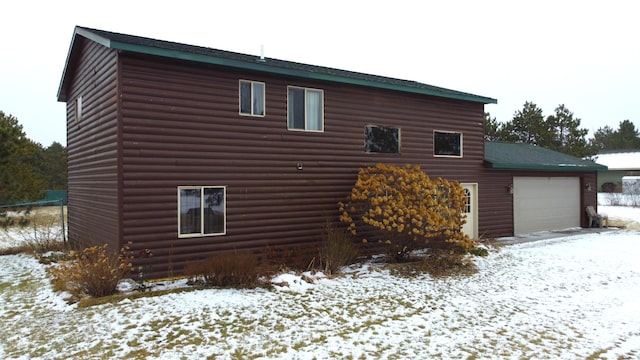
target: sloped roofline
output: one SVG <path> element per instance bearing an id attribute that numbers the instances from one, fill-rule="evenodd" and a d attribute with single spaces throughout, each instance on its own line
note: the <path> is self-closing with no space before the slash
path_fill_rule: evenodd
<path id="1" fill-rule="evenodd" d="M 552 150 L 529 144 L 523 143 L 513 143 L 485 141 L 485 162 L 488 167 L 494 169 L 535 170 L 558 171 L 600 171 L 607 170 L 607 166 L 601 165 L 589 160 L 586 160 Z"/>
<path id="2" fill-rule="evenodd" d="M 65 90 L 73 60 L 74 45 L 78 36 L 81 36 L 109 48 L 137 53 L 217 65 L 272 74 L 355 85 L 428 95 L 444 98 L 488 104 L 498 103 L 496 99 L 438 87 L 417 82 L 361 73 L 319 66 L 298 63 L 270 58 L 264 58 L 238 53 L 135 36 L 76 26 L 68 53 L 57 95 L 59 101 L 67 101 Z"/>

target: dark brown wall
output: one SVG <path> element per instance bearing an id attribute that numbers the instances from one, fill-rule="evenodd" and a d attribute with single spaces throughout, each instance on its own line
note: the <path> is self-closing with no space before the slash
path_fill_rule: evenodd
<path id="1" fill-rule="evenodd" d="M 337 201 L 344 200 L 356 180 L 358 168 L 381 162 L 401 164 L 409 163 L 420 164 L 431 177 L 441 176 L 465 182 L 477 182 L 483 165 L 483 105 L 474 103 L 345 85 L 273 77 L 188 63 L 121 54 L 122 100 L 123 242 L 132 242 L 135 249 L 149 248 L 153 251 L 155 265 L 149 272 L 163 276 L 169 268 L 179 272 L 184 262 L 216 251 L 260 247 L 267 245 L 285 245 L 317 243 L 321 237 L 320 228 L 325 214 L 337 215 Z M 201 238 L 179 239 L 177 235 L 177 188 L 181 185 L 227 185 L 227 235 Z M 324 89 L 325 129 L 323 133 L 288 131 L 286 123 L 287 84 Z M 401 127 L 401 155 L 364 154 L 364 126 L 368 124 Z M 247 117 L 238 115 L 238 79 L 266 82 L 266 117 Z M 434 158 L 432 154 L 433 130 L 461 131 L 464 137 L 464 155 L 462 159 Z M 298 162 L 305 164 L 302 172 L 295 169 Z"/>
<path id="2" fill-rule="evenodd" d="M 114 51 L 78 37 L 76 45 L 81 50 L 73 54 L 79 57 L 71 59 L 78 62 L 73 71 L 67 105 L 68 181 L 69 237 L 71 241 L 82 243 L 109 243 L 112 249 L 119 249 L 119 221 L 117 169 L 117 57 Z M 75 99 L 82 95 L 82 121 L 75 123 L 74 109 Z"/>

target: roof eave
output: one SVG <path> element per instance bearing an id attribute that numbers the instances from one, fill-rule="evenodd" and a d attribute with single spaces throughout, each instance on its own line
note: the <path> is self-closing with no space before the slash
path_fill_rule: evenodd
<path id="1" fill-rule="evenodd" d="M 60 102 L 64 102 L 68 100 L 68 99 L 64 91 L 67 82 L 70 75 L 68 72 L 75 45 L 77 40 L 77 36 L 80 35 L 84 37 L 100 44 L 107 47 L 111 47 L 111 41 L 107 38 L 98 35 L 93 32 L 87 30 L 76 25 L 74 31 L 63 69 L 63 73 L 60 82 L 57 94 L 57 100 Z"/>
<path id="2" fill-rule="evenodd" d="M 528 164 L 506 163 L 498 163 L 489 161 L 485 161 L 488 167 L 493 169 L 514 170 L 534 170 L 557 171 L 602 171 L 607 170 L 607 166 L 598 165 L 594 166 L 586 165 L 577 165 L 537 164 Z"/>
<path id="3" fill-rule="evenodd" d="M 253 63 L 244 61 L 222 58 L 213 56 L 190 53 L 174 50 L 163 49 L 147 46 L 114 41 L 110 41 L 106 46 L 120 50 L 184 60 L 219 65 L 274 74 L 341 83 L 386 89 L 427 95 L 458 100 L 462 100 L 487 104 L 497 104 L 497 100 L 492 98 L 463 93 L 458 93 L 452 94 L 435 90 L 416 88 L 394 84 L 389 84 L 328 74 L 318 73 L 279 67 L 260 62 Z M 99 40 L 107 40 L 92 33 Z"/>

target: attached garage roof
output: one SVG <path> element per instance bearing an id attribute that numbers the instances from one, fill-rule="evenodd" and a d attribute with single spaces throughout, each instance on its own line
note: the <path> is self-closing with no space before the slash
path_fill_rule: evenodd
<path id="1" fill-rule="evenodd" d="M 485 162 L 489 168 L 498 169 L 515 169 L 538 170 L 573 171 L 596 171 L 607 170 L 607 167 L 588 160 L 581 159 L 573 156 L 529 144 L 521 143 L 485 142 Z"/>
<path id="2" fill-rule="evenodd" d="M 74 44 L 78 36 L 92 40 L 108 48 L 130 52 L 224 66 L 280 75 L 342 83 L 414 93 L 429 95 L 439 97 L 487 104 L 498 103 L 496 99 L 448 89 L 417 82 L 325 67 L 305 64 L 214 49 L 117 33 L 76 26 L 58 93 L 58 101 L 66 101 L 65 92 L 70 74 L 68 67 L 73 63 L 72 59 Z"/>

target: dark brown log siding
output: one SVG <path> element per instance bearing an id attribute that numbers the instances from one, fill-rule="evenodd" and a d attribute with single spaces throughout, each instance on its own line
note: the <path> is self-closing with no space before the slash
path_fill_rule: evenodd
<path id="1" fill-rule="evenodd" d="M 71 241 L 83 244 L 90 243 L 108 243 L 112 249 L 119 249 L 119 220 L 117 168 L 117 56 L 115 52 L 90 41 L 81 40 L 79 56 L 72 78 L 67 104 L 68 179 L 69 237 Z M 82 96 L 82 120 L 77 124 L 74 117 L 75 98 Z"/>
<path id="2" fill-rule="evenodd" d="M 274 77 L 188 63 L 127 55 L 121 56 L 122 106 L 123 242 L 132 242 L 134 250 L 150 248 L 154 255 L 153 266 L 146 271 L 158 276 L 179 272 L 185 262 L 225 250 L 257 248 L 267 245 L 292 245 L 317 244 L 324 215 L 336 216 L 338 201 L 345 199 L 356 179 L 358 168 L 381 162 L 401 164 L 420 164 L 429 175 L 476 183 L 483 166 L 483 105 L 479 104 L 361 87 Z M 196 238 L 177 238 L 177 187 L 185 185 L 227 186 L 227 235 Z M 323 133 L 287 130 L 287 85 L 322 89 L 324 93 L 325 128 Z M 368 124 L 397 127 L 401 129 L 401 154 L 364 154 L 364 127 Z M 266 117 L 251 117 L 238 115 L 238 79 L 260 81 L 266 83 Z M 433 130 L 457 131 L 464 134 L 464 158 L 433 158 Z M 303 163 L 303 171 L 297 170 L 297 163 Z"/>

